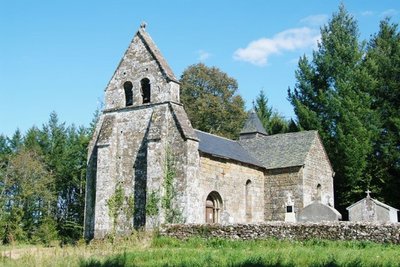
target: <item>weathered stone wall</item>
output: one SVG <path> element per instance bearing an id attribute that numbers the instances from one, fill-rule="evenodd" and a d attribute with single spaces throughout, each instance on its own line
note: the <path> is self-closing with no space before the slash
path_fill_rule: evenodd
<path id="1" fill-rule="evenodd" d="M 211 225 L 165 225 L 160 230 L 161 236 L 168 236 L 183 239 L 191 237 L 200 237 L 209 238 L 213 237 L 222 238 L 247 240 L 254 239 L 265 239 L 270 238 L 296 240 L 323 239 L 324 240 L 349 240 L 370 241 L 380 243 L 387 243 L 400 244 L 400 224 L 384 224 L 345 222 L 325 223 L 296 223 L 270 222 L 269 223 L 257 224 Z"/>
<path id="2" fill-rule="evenodd" d="M 387 209 L 381 206 L 376 204 L 371 198 L 365 198 L 353 205 L 348 209 L 349 217 L 349 221 L 358 221 L 381 222 L 392 222 L 397 220 L 391 221 L 389 208 Z"/>
<path id="3" fill-rule="evenodd" d="M 191 212 L 190 208 L 194 205 L 189 198 L 188 191 L 196 181 L 198 166 L 198 142 L 194 140 L 186 139 L 179 130 L 181 126 L 172 112 L 171 105 L 177 104 L 168 104 L 162 112 L 156 116 L 153 115 L 150 129 L 147 165 L 147 191 L 148 189 L 147 198 L 149 197 L 149 193 L 154 192 L 160 200 L 158 204 L 159 214 L 153 218 L 153 223 L 146 223 L 148 228 L 166 222 L 166 212 L 172 212 L 177 215 L 171 220 L 177 220 L 181 222 L 198 222 L 191 218 Z M 172 181 L 173 185 L 173 191 L 170 195 L 172 198 L 172 207 L 168 211 L 162 207 L 163 198 L 166 194 L 166 184 L 165 182 L 167 169 L 167 157 L 169 158 L 171 166 L 170 170 L 175 174 Z M 190 196 L 195 197 L 195 192 Z"/>
<path id="4" fill-rule="evenodd" d="M 207 197 L 210 192 L 215 191 L 221 195 L 223 203 L 223 208 L 221 216 L 222 223 L 235 223 L 258 222 L 264 221 L 264 205 L 263 201 L 264 193 L 264 175 L 263 171 L 256 167 L 252 167 L 238 162 L 222 159 L 205 154 L 200 154 L 200 161 L 199 186 L 197 190 L 201 192 L 201 197 L 200 202 L 204 205 L 196 212 L 202 214 L 202 222 L 205 222 L 205 206 Z M 250 198 L 248 198 L 249 203 L 246 204 L 246 182 L 251 181 L 249 192 Z M 246 205 L 250 205 L 251 209 L 246 215 Z"/>
<path id="5" fill-rule="evenodd" d="M 149 51 L 141 35 L 142 34 L 137 34 L 132 41 L 110 81 L 105 92 L 105 110 L 124 108 L 125 106 L 125 93 L 123 85 L 126 81 L 130 81 L 133 86 L 132 90 L 133 94 L 133 106 L 138 106 L 142 105 L 141 85 L 141 80 L 145 78 L 150 79 L 151 103 L 170 101 L 179 102 L 179 86 L 176 82 L 166 80 L 164 75 L 161 71 L 159 63 Z"/>
<path id="6" fill-rule="evenodd" d="M 294 212 L 297 213 L 303 206 L 303 196 L 302 177 L 303 167 L 289 167 L 291 168 L 286 168 L 267 170 L 265 180 L 265 193 L 264 197 L 265 205 L 265 220 L 268 221 L 278 221 L 276 220 L 285 221 L 286 203 L 290 197 L 294 203 Z"/>
<path id="7" fill-rule="evenodd" d="M 165 213 L 161 208 L 161 200 L 166 191 L 163 183 L 165 175 L 165 160 L 167 151 L 171 151 L 175 175 L 173 184 L 175 192 L 173 203 L 174 209 L 181 210 L 188 205 L 185 193 L 187 185 L 187 154 L 198 154 L 195 139 L 189 147 L 185 142 L 186 137 L 182 132 L 182 127 L 193 129 L 184 114 L 180 114 L 180 118 L 186 119 L 186 126 L 179 125 L 171 105 L 176 105 L 176 111 L 181 109 L 179 102 L 179 85 L 160 53 L 148 34 L 141 28 L 133 39 L 106 88 L 105 97 L 105 108 L 97 124 L 93 139 L 89 146 L 89 153 L 85 218 L 85 238 L 102 238 L 108 234 L 129 232 L 132 228 L 150 227 L 160 223 L 164 223 Z M 150 219 L 146 212 L 150 192 L 155 192 L 157 201 L 156 206 L 160 211 Z M 122 188 L 122 206 L 118 203 L 117 216 L 110 215 L 112 210 L 108 203 L 116 194 L 118 188 Z M 146 78 L 150 83 L 150 101 L 144 103 L 141 81 Z M 132 103 L 127 104 L 124 85 L 128 80 L 132 85 Z"/>
<path id="8" fill-rule="evenodd" d="M 303 175 L 303 205 L 306 206 L 310 204 L 313 200 L 317 200 L 326 205 L 334 206 L 333 176 L 333 171 L 326 153 L 322 144 L 318 136 L 314 140 L 310 150 L 306 158 L 304 166 Z M 320 185 L 320 189 L 317 189 L 318 185 Z"/>

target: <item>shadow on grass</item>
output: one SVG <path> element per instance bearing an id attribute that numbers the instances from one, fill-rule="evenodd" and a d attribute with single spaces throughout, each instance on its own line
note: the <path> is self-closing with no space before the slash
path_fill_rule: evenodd
<path id="1" fill-rule="evenodd" d="M 131 266 L 135 266 L 133 265 L 127 265 L 127 258 L 125 253 L 123 254 L 108 258 L 103 262 L 100 261 L 95 259 L 81 260 L 80 264 L 78 265 L 81 267 L 118 267 Z"/>
<path id="2" fill-rule="evenodd" d="M 82 267 L 123 267 L 128 266 L 132 267 L 139 266 L 132 262 L 133 259 L 128 260 L 126 253 L 115 256 L 111 257 L 102 262 L 98 260 L 94 259 L 82 260 L 79 266 Z M 294 267 L 298 265 L 295 263 L 265 263 L 260 257 L 255 259 L 248 259 L 241 262 L 225 265 L 231 267 Z M 314 267 L 337 267 L 342 266 L 333 259 L 329 261 L 321 263 L 312 263 L 307 266 Z M 164 264 L 160 266 L 167 267 L 173 266 L 176 267 L 180 267 L 199 266 L 198 263 L 192 262 L 194 263 L 186 262 L 187 263 L 175 264 Z M 364 266 L 360 260 L 355 260 L 350 262 L 346 263 L 346 266 L 355 267 L 359 267 Z M 218 264 L 214 265 L 212 261 L 204 265 L 208 266 L 220 266 Z"/>

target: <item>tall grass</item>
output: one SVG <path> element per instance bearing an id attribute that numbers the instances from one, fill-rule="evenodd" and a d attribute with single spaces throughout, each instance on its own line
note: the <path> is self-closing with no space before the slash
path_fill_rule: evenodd
<path id="1" fill-rule="evenodd" d="M 298 241 L 260 240 L 247 241 L 216 239 L 208 239 L 192 238 L 184 241 L 165 237 L 148 237 L 117 241 L 113 245 L 108 242 L 99 242 L 95 244 L 65 248 L 52 255 L 30 255 L 16 260 L 2 259 L 0 263 L 7 266 L 84 266 L 88 267 L 95 266 L 199 266 L 400 266 L 400 246 L 379 244 L 367 242 L 362 242 L 311 240 L 302 242 Z M 35 263 L 32 265 L 26 263 Z"/>

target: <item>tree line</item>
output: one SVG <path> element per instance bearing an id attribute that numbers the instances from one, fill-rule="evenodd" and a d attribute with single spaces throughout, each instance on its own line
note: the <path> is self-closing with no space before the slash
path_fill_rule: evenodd
<path id="1" fill-rule="evenodd" d="M 326 25 L 321 28 L 321 40 L 310 58 L 303 56 L 299 59 L 294 88 L 288 88 L 288 99 L 293 106 L 297 118 L 287 120 L 269 105 L 265 92 L 262 89 L 252 105 L 268 134 L 273 134 L 309 130 L 318 130 L 336 174 L 334 180 L 335 200 L 338 210 L 345 214 L 345 207 L 362 197 L 366 189 L 372 190 L 375 197 L 394 207 L 400 208 L 400 200 L 397 192 L 400 186 L 400 36 L 398 25 L 387 19 L 381 21 L 379 31 L 367 41 L 360 41 L 357 22 L 342 4 Z M 59 121 L 54 111 L 43 128 L 32 127 L 24 135 L 18 130 L 10 137 L 0 136 L 0 243 L 25 242 L 48 242 L 55 239 L 72 243 L 82 237 L 84 206 L 87 147 L 92 135 L 98 113 L 89 127 L 67 126 Z M 233 139 L 237 138 L 247 116 L 244 99 L 239 95 L 237 81 L 216 67 L 208 67 L 202 63 L 188 66 L 181 76 L 181 100 L 194 128 Z"/>
<path id="2" fill-rule="evenodd" d="M 397 192 L 400 186 L 400 36 L 398 25 L 386 18 L 380 22 L 378 33 L 372 35 L 368 41 L 360 41 L 357 20 L 341 5 L 337 13 L 333 14 L 328 24 L 321 28 L 321 40 L 311 58 L 304 56 L 300 58 L 296 75 L 297 81 L 293 89 L 288 89 L 288 98 L 294 108 L 299 128 L 303 130 L 318 130 L 336 173 L 334 180 L 336 204 L 344 215 L 345 207 L 365 196 L 364 192 L 368 189 L 373 192 L 373 196 L 395 207 L 400 208 L 400 199 Z"/>
<path id="3" fill-rule="evenodd" d="M 73 242 L 81 238 L 83 229 L 83 217 L 85 189 L 87 148 L 91 136 L 94 123 L 88 128 L 84 127 L 67 126 L 59 121 L 57 115 L 53 111 L 50 115 L 49 121 L 41 128 L 32 127 L 23 136 L 18 129 L 10 138 L 0 135 L 0 204 L 1 208 L 0 219 L 0 243 L 28 242 L 37 243 L 46 243 L 58 239 L 64 242 Z"/>

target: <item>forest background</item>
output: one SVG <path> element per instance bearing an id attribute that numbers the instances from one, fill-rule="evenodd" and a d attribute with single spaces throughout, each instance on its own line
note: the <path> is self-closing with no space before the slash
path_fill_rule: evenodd
<path id="1" fill-rule="evenodd" d="M 276 134 L 306 130 L 318 130 L 336 174 L 334 179 L 336 207 L 345 216 L 345 207 L 362 198 L 366 189 L 372 190 L 374 197 L 396 208 L 400 207 L 398 192 L 400 185 L 400 36 L 398 25 L 387 18 L 381 21 L 378 32 L 365 41 L 360 40 L 357 22 L 342 4 L 338 10 L 321 29 L 321 40 L 311 56 L 304 56 L 299 59 L 295 83 L 288 91 L 288 98 L 294 109 L 296 119 L 288 121 L 269 104 L 265 93 L 262 89 L 252 104 L 268 134 Z M 87 146 L 90 140 L 98 117 L 101 111 L 97 109 L 89 126 L 67 125 L 59 120 L 55 112 L 51 113 L 48 122 L 41 127 L 33 127 L 23 134 L 17 129 L 12 136 L 0 135 L 0 243 L 28 242 L 35 243 L 46 243 L 56 239 L 64 243 L 74 243 L 82 237 L 86 171 Z M 200 63 L 187 67 L 181 77 L 181 99 L 192 123 L 195 128 L 230 138 L 236 139 L 247 115 L 243 98 L 238 93 L 237 80 L 217 68 Z"/>

